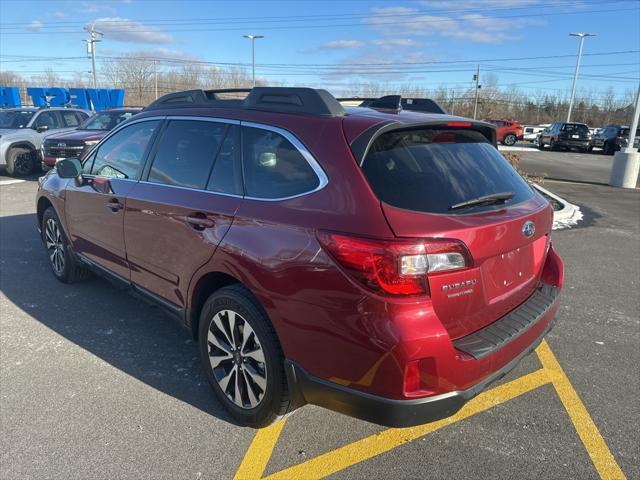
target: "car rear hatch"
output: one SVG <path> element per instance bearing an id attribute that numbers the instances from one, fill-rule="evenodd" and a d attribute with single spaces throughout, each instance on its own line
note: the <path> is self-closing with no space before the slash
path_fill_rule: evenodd
<path id="1" fill-rule="evenodd" d="M 590 140 L 591 136 L 587 125 L 581 124 L 576 124 L 566 123 L 562 128 L 559 134 L 559 138 L 571 142 L 571 141 L 580 142 L 585 142 Z"/>
<path id="2" fill-rule="evenodd" d="M 451 239 L 463 242 L 471 258 L 465 267 L 427 273 L 429 289 L 435 311 L 453 339 L 465 336 L 497 320 L 526 300 L 534 291 L 538 282 L 548 247 L 548 237 L 552 224 L 552 210 L 548 203 L 523 180 L 489 141 L 485 124 L 468 122 L 449 122 L 445 124 L 418 125 L 387 130 L 371 140 L 361 162 L 363 173 L 381 202 L 381 207 L 393 232 L 397 237 L 418 239 Z"/>

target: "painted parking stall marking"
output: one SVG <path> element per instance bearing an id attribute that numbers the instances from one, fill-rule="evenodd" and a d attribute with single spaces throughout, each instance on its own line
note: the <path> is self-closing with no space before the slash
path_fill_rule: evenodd
<path id="1" fill-rule="evenodd" d="M 4 186 L 9 185 L 21 183 L 25 182 L 25 180 L 21 179 L 9 179 L 7 180 L 0 180 L 0 186 Z"/>
<path id="2" fill-rule="evenodd" d="M 536 353 L 543 367 L 536 371 L 482 393 L 468 403 L 455 416 L 416 427 L 402 428 L 390 428 L 378 434 L 367 437 L 270 475 L 264 478 L 272 480 L 299 478 L 323 478 L 357 464 L 382 454 L 409 442 L 519 397 L 548 384 L 552 385 L 571 420 L 600 477 L 609 480 L 627 479 L 612 454 L 585 406 L 545 340 L 543 340 Z M 283 420 L 273 425 L 257 432 L 236 473 L 234 480 L 256 480 L 262 477 L 287 420 Z"/>

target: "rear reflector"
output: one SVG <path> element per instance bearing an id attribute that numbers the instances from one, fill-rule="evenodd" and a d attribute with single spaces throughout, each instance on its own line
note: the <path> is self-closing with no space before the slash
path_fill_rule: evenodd
<path id="1" fill-rule="evenodd" d="M 375 240 L 327 232 L 318 232 L 317 236 L 320 243 L 332 256 L 344 270 L 365 287 L 377 293 L 392 295 L 421 295 L 428 294 L 428 274 L 472 267 L 472 259 L 465 245 L 461 241 L 446 239 L 386 240 Z"/>

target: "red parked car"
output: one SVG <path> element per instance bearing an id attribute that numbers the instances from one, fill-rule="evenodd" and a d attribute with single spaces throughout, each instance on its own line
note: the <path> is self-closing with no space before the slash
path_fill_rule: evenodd
<path id="1" fill-rule="evenodd" d="M 486 121 L 493 124 L 496 126 L 497 134 L 497 141 L 504 145 L 511 146 L 515 144 L 518 140 L 522 140 L 524 137 L 524 131 L 522 125 L 513 120 L 499 119 L 491 119 Z"/>
<path id="2" fill-rule="evenodd" d="M 142 108 L 134 107 L 104 110 L 92 116 L 82 123 L 77 129 L 47 138 L 42 144 L 42 168 L 46 171 L 54 167 L 59 159 L 81 157 L 90 147 L 96 144 L 111 130 L 124 121 L 139 112 Z"/>
<path id="3" fill-rule="evenodd" d="M 495 148 L 495 128 L 487 123 L 446 115 L 343 107 L 325 90 L 257 87 L 242 100 L 228 99 L 227 91 L 190 91 L 166 95 L 107 135 L 83 160 L 64 159 L 42 179 L 37 195 L 37 219 L 54 276 L 70 284 L 92 269 L 155 301 L 182 322 L 198 340 L 203 368 L 216 395 L 239 423 L 260 428 L 307 402 L 380 424 L 398 426 L 421 424 L 454 414 L 463 404 L 511 369 L 538 344 L 553 325 L 563 280 L 563 263 L 551 245 L 552 209 L 512 168 Z"/>

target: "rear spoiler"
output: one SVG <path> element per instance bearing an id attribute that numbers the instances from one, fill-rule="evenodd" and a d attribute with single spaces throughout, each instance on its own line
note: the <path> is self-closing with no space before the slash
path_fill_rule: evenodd
<path id="1" fill-rule="evenodd" d="M 492 145 L 497 148 L 496 129 L 495 125 L 482 121 L 469 119 L 462 117 L 443 115 L 442 118 L 434 118 L 425 122 L 405 123 L 392 121 L 382 122 L 375 125 L 367 129 L 357 137 L 349 144 L 355 159 L 361 167 L 371 146 L 378 137 L 385 133 L 396 130 L 408 130 L 423 127 L 466 128 L 476 130 L 483 134 Z"/>
<path id="2" fill-rule="evenodd" d="M 427 98 L 407 97 L 403 97 L 400 95 L 390 95 L 377 98 L 367 98 L 351 97 L 337 98 L 338 102 L 358 102 L 356 106 L 370 108 L 378 110 L 392 110 L 396 111 L 405 110 L 426 113 L 445 114 L 447 113 L 435 100 Z"/>

